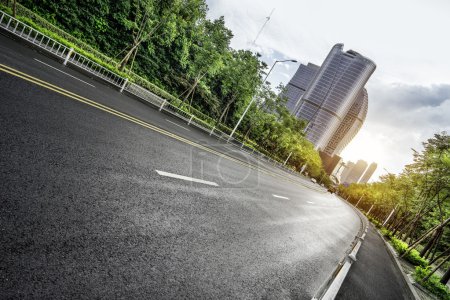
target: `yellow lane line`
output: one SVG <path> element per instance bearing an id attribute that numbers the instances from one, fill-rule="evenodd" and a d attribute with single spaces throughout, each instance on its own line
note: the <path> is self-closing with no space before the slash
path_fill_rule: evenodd
<path id="1" fill-rule="evenodd" d="M 290 181 L 291 182 L 304 187 L 309 187 L 285 176 L 253 165 L 234 158 L 212 149 L 191 141 L 153 125 L 131 116 L 94 101 L 69 91 L 20 71 L 0 63 L 0 70 L 11 75 L 18 77 L 50 90 L 91 106 L 114 115 L 116 116 L 147 128 L 173 138 L 182 142 L 224 158 L 237 163 L 243 166 L 251 168 L 251 169 L 260 171 L 268 175 Z"/>

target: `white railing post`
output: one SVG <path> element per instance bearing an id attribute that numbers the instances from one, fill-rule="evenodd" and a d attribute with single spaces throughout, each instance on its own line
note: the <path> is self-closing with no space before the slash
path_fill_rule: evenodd
<path id="1" fill-rule="evenodd" d="M 125 80 L 120 90 L 121 94 L 125 88 L 128 81 L 128 78 L 125 78 Z"/>
<path id="2" fill-rule="evenodd" d="M 368 216 L 373 208 L 375 206 L 373 205 L 372 205 L 369 210 L 366 214 L 366 216 Z"/>
<path id="3" fill-rule="evenodd" d="M 306 162 L 302 167 L 300 171 L 300 173 L 301 175 L 307 166 Z"/>
<path id="4" fill-rule="evenodd" d="M 193 114 L 189 120 L 187 125 L 190 125 L 194 117 L 194 116 Z"/>
<path id="5" fill-rule="evenodd" d="M 396 207 L 394 209 L 393 208 L 391 212 L 383 223 L 382 226 L 386 226 L 385 225 L 390 219 L 394 213 L 398 206 L 397 204 Z"/>
<path id="6" fill-rule="evenodd" d="M 211 136 L 213 133 L 215 129 L 215 125 L 211 130 L 209 134 Z"/>
<path id="7" fill-rule="evenodd" d="M 67 65 L 67 63 L 74 50 L 73 48 L 70 48 L 68 53 L 63 63 L 63 65 Z"/>
<path id="8" fill-rule="evenodd" d="M 159 109 L 160 112 L 164 107 L 166 102 L 166 100 L 164 100 L 161 105 Z"/>
<path id="9" fill-rule="evenodd" d="M 359 203 L 360 203 L 361 199 L 362 201 L 363 196 L 361 196 L 357 203 L 356 202 L 355 208 L 357 208 Z"/>
<path id="10" fill-rule="evenodd" d="M 292 154 L 292 153 L 291 151 L 287 158 L 284 162 L 283 165 L 286 165 L 287 161 L 288 161 Z"/>

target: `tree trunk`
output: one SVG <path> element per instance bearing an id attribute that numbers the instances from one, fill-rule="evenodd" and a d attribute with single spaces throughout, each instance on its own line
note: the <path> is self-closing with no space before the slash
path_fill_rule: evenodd
<path id="1" fill-rule="evenodd" d="M 119 70 L 123 71 L 126 65 L 133 54 L 135 52 L 137 52 L 138 48 L 142 42 L 143 42 L 150 38 L 156 30 L 156 29 L 160 26 L 161 22 L 160 20 L 150 31 L 150 32 L 143 37 L 138 36 L 138 37 L 134 39 L 133 45 L 122 60 L 121 59 Z"/>
<path id="2" fill-rule="evenodd" d="M 436 231 L 426 245 L 422 250 L 420 253 L 420 257 L 422 257 L 423 258 L 428 251 L 433 246 L 438 235 L 439 234 L 438 231 Z"/>
<path id="3" fill-rule="evenodd" d="M 222 119 L 228 111 L 231 105 L 234 101 L 235 99 L 235 95 L 233 95 L 233 96 L 228 102 L 225 108 L 220 117 L 216 123 L 216 125 L 220 123 L 222 120 Z"/>
<path id="4" fill-rule="evenodd" d="M 17 5 L 17 1 L 15 0 L 13 2 L 13 17 L 16 18 Z"/>
<path id="5" fill-rule="evenodd" d="M 428 260 L 429 260 L 430 255 L 432 254 L 431 260 L 434 256 L 437 249 L 439 245 L 439 243 L 443 233 L 443 230 L 439 230 L 439 232 L 436 238 L 434 243 L 427 253 L 424 258 Z"/>
<path id="6" fill-rule="evenodd" d="M 448 218 L 441 224 L 434 227 L 430 229 L 424 234 L 411 244 L 401 257 L 403 257 L 419 244 L 421 242 L 430 235 L 434 233 L 437 230 L 443 229 L 450 221 L 450 218 Z"/>
<path id="7" fill-rule="evenodd" d="M 199 81 L 197 78 L 194 82 L 194 83 L 188 91 L 188 92 L 185 96 L 182 101 L 182 103 L 185 103 L 186 101 L 193 92 L 195 89 Z"/>
<path id="8" fill-rule="evenodd" d="M 449 267 L 441 279 L 440 282 L 441 283 L 445 285 L 449 282 L 450 276 L 450 265 Z"/>
<path id="9" fill-rule="evenodd" d="M 123 59 L 121 60 L 119 68 L 120 71 L 123 71 L 129 60 L 133 54 L 137 49 L 134 44 L 132 48 L 128 53 L 127 51 L 127 53 Z"/>
<path id="10" fill-rule="evenodd" d="M 450 253 L 450 248 L 447 249 L 439 255 L 433 259 L 429 262 L 429 265 L 431 265 L 435 262 L 440 258 Z"/>
<path id="11" fill-rule="evenodd" d="M 424 282 L 427 281 L 444 263 L 450 259 L 450 255 L 449 255 L 425 277 L 420 281 Z M 446 277 L 445 275 L 449 272 L 447 271 L 442 278 L 441 281 L 446 279 L 447 281 L 443 284 L 447 284 L 445 283 L 448 282 L 448 278 L 444 278 Z"/>

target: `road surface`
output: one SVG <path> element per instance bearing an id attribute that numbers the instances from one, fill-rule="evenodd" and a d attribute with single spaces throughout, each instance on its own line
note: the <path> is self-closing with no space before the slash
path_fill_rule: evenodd
<path id="1" fill-rule="evenodd" d="M 170 299 L 176 298 L 207 299 L 223 298 L 236 299 L 310 299 L 340 260 L 360 227 L 360 222 L 353 210 L 329 193 L 309 188 L 305 180 L 259 162 L 235 151 L 205 134 L 118 91 L 62 65 L 21 44 L 0 35 L 0 229 L 0 298 L 147 298 Z"/>

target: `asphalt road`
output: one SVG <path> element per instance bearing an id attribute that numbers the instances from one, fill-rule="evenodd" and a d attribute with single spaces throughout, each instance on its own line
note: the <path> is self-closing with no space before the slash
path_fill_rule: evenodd
<path id="1" fill-rule="evenodd" d="M 308 188 L 305 181 L 235 152 L 223 157 L 216 151 L 229 152 L 226 147 L 208 136 L 134 99 L 68 68 L 0 35 L 0 63 L 146 121 L 149 127 L 119 116 L 109 109 L 101 109 L 32 82 L 30 78 L 15 72 L 0 71 L 0 281 L 0 298 L 111 298 L 270 299 L 309 299 L 334 268 L 359 229 L 360 222 L 353 210 L 332 195 Z M 194 182 L 160 175 L 156 170 L 204 180 L 211 184 Z"/>
<path id="2" fill-rule="evenodd" d="M 397 300 L 403 299 L 408 300 L 415 300 L 414 296 L 408 287 L 401 272 L 396 265 L 388 251 L 381 237 L 377 234 L 376 228 L 370 223 L 366 237 L 357 255 L 357 261 L 353 263 L 348 274 L 343 283 L 336 297 L 336 300 L 357 300 L 361 299 L 374 300 L 384 300 L 388 299 Z"/>

